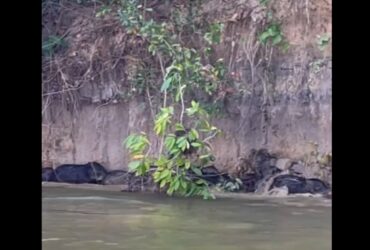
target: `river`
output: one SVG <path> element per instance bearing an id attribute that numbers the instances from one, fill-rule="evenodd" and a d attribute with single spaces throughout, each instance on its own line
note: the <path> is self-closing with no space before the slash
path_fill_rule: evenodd
<path id="1" fill-rule="evenodd" d="M 148 249 L 175 250 L 286 250 L 331 250 L 331 201 L 313 197 L 269 198 L 264 197 L 224 198 L 208 201 L 197 199 L 167 197 L 163 195 L 130 193 L 95 190 L 86 190 L 56 187 L 42 187 L 42 245 L 44 250 L 62 250 L 66 249 L 81 250 L 106 250 L 121 249 L 144 250 Z"/>

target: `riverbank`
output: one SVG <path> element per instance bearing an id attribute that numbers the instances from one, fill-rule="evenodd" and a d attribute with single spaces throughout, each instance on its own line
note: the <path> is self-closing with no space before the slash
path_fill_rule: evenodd
<path id="1" fill-rule="evenodd" d="M 250 193 L 241 193 L 227 192 L 223 192 L 213 189 L 212 188 L 212 193 L 215 195 L 216 199 L 241 199 L 239 200 L 246 199 L 251 199 L 255 200 L 268 198 L 273 200 L 282 201 L 287 201 L 292 200 L 303 198 L 310 199 L 314 201 L 323 201 L 324 206 L 331 206 L 331 195 L 329 199 L 324 197 L 320 195 L 304 194 L 286 195 L 266 195 Z M 91 190 L 111 192 L 122 192 L 122 189 L 125 189 L 124 185 L 109 185 L 87 184 L 76 184 L 64 183 L 46 182 L 42 182 L 42 188 L 63 188 L 70 189 Z"/>

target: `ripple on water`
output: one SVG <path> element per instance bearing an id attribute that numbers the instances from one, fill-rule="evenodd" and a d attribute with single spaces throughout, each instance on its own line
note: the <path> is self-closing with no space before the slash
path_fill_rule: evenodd
<path id="1" fill-rule="evenodd" d="M 275 207 L 279 206 L 277 204 L 269 203 L 248 203 L 248 206 L 257 206 L 264 207 L 268 206 L 271 207 Z"/>
<path id="2" fill-rule="evenodd" d="M 290 213 L 293 215 L 303 215 L 303 213 L 301 212 L 294 211 Z"/>
<path id="3" fill-rule="evenodd" d="M 107 242 L 108 243 L 104 243 L 104 245 L 111 246 L 117 246 L 118 244 L 119 243 L 115 243 Z"/>
<path id="4" fill-rule="evenodd" d="M 42 242 L 51 241 L 58 241 L 62 239 L 58 238 L 45 238 L 47 239 L 42 239 Z"/>
<path id="5" fill-rule="evenodd" d="M 42 199 L 45 200 L 95 200 L 102 200 L 117 201 L 121 201 L 121 199 L 117 199 L 104 197 L 94 196 L 88 196 L 84 197 L 46 197 Z"/>
<path id="6" fill-rule="evenodd" d="M 255 224 L 251 223 L 233 223 L 231 224 L 223 224 L 223 228 L 228 229 L 247 229 L 247 230 L 255 228 Z"/>

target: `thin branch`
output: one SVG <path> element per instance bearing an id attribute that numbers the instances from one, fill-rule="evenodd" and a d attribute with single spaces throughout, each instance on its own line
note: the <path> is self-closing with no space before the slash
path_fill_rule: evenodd
<path id="1" fill-rule="evenodd" d="M 147 0 L 144 0 L 143 9 L 143 22 L 145 22 L 145 18 L 146 16 L 145 17 L 146 11 L 147 6 L 146 8 L 147 5 Z"/>
<path id="2" fill-rule="evenodd" d="M 164 82 L 165 78 L 166 75 L 162 60 L 162 59 L 159 53 L 158 56 L 160 63 L 163 79 Z M 164 142 L 164 134 L 161 139 L 159 153 L 159 155 L 162 154 Z M 164 90 L 164 95 L 163 108 L 167 107 L 166 106 L 167 98 L 167 90 Z"/>
<path id="3" fill-rule="evenodd" d="M 306 9 L 305 7 L 306 13 L 308 27 L 310 25 L 310 21 L 309 6 L 309 0 L 306 0 L 306 7 L 305 5 Z"/>
<path id="4" fill-rule="evenodd" d="M 161 68 L 163 79 L 164 82 L 166 74 L 163 64 L 162 59 L 159 53 L 158 56 Z M 164 93 L 164 100 L 163 107 L 166 107 L 167 95 L 167 90 L 165 90 Z"/>
<path id="5" fill-rule="evenodd" d="M 69 88 L 64 90 L 52 92 L 46 93 L 42 95 L 43 97 L 46 96 L 58 94 L 66 92 L 68 92 L 80 89 L 80 88 L 84 86 L 83 85 L 82 83 L 79 87 L 75 88 Z"/>
<path id="6" fill-rule="evenodd" d="M 215 133 L 208 137 L 203 140 L 203 142 L 206 142 L 210 140 L 215 137 L 218 133 L 218 131 L 215 132 Z"/>
<path id="7" fill-rule="evenodd" d="M 183 123 L 183 117 L 185 109 L 185 106 L 183 96 L 183 89 L 181 85 L 180 86 L 180 91 L 179 89 L 180 93 L 181 107 L 180 122 L 182 125 Z"/>
<path id="8" fill-rule="evenodd" d="M 155 119 L 155 115 L 153 109 L 153 107 L 150 94 L 148 85 L 146 88 L 146 94 L 147 94 L 150 107 L 151 115 L 154 123 Z"/>
<path id="9" fill-rule="evenodd" d="M 50 104 L 49 101 L 50 96 L 49 95 L 46 99 L 43 110 L 42 111 L 42 115 L 44 115 L 44 113 Z"/>

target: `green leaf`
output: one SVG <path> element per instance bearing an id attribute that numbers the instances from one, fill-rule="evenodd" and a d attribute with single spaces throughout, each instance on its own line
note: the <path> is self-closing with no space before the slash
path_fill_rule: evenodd
<path id="1" fill-rule="evenodd" d="M 180 185 L 180 181 L 179 180 L 175 180 L 174 186 L 174 190 L 178 190 L 178 189 Z"/>
<path id="2" fill-rule="evenodd" d="M 177 158 L 175 164 L 177 166 L 183 166 L 185 163 L 184 159 L 181 157 L 179 158 Z"/>
<path id="3" fill-rule="evenodd" d="M 161 155 L 160 156 L 156 161 L 155 164 L 156 165 L 160 168 L 162 168 L 167 165 L 168 161 L 168 160 L 165 156 Z"/>
<path id="4" fill-rule="evenodd" d="M 173 79 L 172 77 L 167 77 L 161 87 L 160 91 L 163 92 L 169 88 L 171 83 Z"/>
<path id="5" fill-rule="evenodd" d="M 177 158 L 178 157 L 180 153 L 180 149 L 179 148 L 175 148 L 169 152 L 170 155 L 174 155 L 173 159 L 174 158 Z"/>
<path id="6" fill-rule="evenodd" d="M 281 42 L 282 40 L 282 36 L 280 35 L 275 36 L 272 40 L 272 45 L 275 45 Z"/>
<path id="7" fill-rule="evenodd" d="M 192 195 L 193 195 L 197 188 L 196 185 L 191 185 L 191 187 L 187 194 L 184 196 L 188 197 Z"/>
<path id="8" fill-rule="evenodd" d="M 185 129 L 183 125 L 179 123 L 176 123 L 175 128 L 176 131 L 185 131 Z"/>
<path id="9" fill-rule="evenodd" d="M 195 129 L 191 129 L 190 132 L 190 136 L 193 137 L 189 139 L 193 140 L 198 139 L 199 138 L 199 134 L 198 133 Z"/>
<path id="10" fill-rule="evenodd" d="M 154 130 L 157 135 L 161 135 L 162 133 L 162 131 L 166 130 L 164 129 L 164 125 L 161 123 L 156 123 L 154 127 Z"/>
<path id="11" fill-rule="evenodd" d="M 142 161 L 133 161 L 129 163 L 128 166 L 129 170 L 133 171 L 137 170 L 140 165 L 141 165 Z"/>
<path id="12" fill-rule="evenodd" d="M 187 159 L 185 162 L 185 169 L 189 169 L 191 167 L 191 163 L 190 160 Z"/>
<path id="13" fill-rule="evenodd" d="M 279 31 L 277 27 L 276 26 L 272 26 L 272 27 L 268 29 L 269 36 L 272 37 L 273 37 L 279 34 Z"/>
<path id="14" fill-rule="evenodd" d="M 208 154 L 206 155 L 202 155 L 198 158 L 201 159 L 205 159 L 210 157 L 210 155 Z"/>
<path id="15" fill-rule="evenodd" d="M 153 177 L 156 183 L 157 182 L 160 180 L 160 176 L 161 172 L 160 171 L 156 171 L 153 175 Z"/>
<path id="16" fill-rule="evenodd" d="M 271 35 L 267 32 L 263 32 L 260 36 L 259 38 L 262 43 L 266 43 L 267 40 L 270 36 Z"/>
<path id="17" fill-rule="evenodd" d="M 187 138 L 181 137 L 179 138 L 182 140 L 178 140 L 177 143 L 178 147 L 183 151 L 185 151 L 185 150 L 190 148 L 190 144 L 189 143 L 186 139 Z"/>
<path id="18" fill-rule="evenodd" d="M 196 109 L 200 108 L 199 107 L 199 103 L 198 103 L 193 100 L 191 102 L 192 107 Z"/>
<path id="19" fill-rule="evenodd" d="M 189 116 L 193 116 L 196 112 L 197 111 L 192 108 L 187 108 L 186 111 Z"/>
<path id="20" fill-rule="evenodd" d="M 202 176 L 202 173 L 200 169 L 196 167 L 193 167 L 191 168 L 194 173 L 199 176 Z"/>
<path id="21" fill-rule="evenodd" d="M 198 148 L 202 146 L 202 144 L 197 142 L 193 142 L 192 144 L 191 142 L 191 146 L 196 147 L 194 148 Z"/>
<path id="22" fill-rule="evenodd" d="M 187 188 L 187 182 L 183 180 L 182 179 L 181 184 L 182 187 L 185 191 Z"/>
<path id="23" fill-rule="evenodd" d="M 207 184 L 205 180 L 201 179 L 198 179 L 195 183 L 199 185 Z"/>
<path id="24" fill-rule="evenodd" d="M 182 144 L 183 145 L 187 140 L 186 137 L 179 137 L 176 141 L 176 143 L 180 148 Z"/>
<path id="25" fill-rule="evenodd" d="M 191 58 L 191 54 L 190 50 L 185 50 L 184 52 L 185 58 L 190 59 Z"/>
<path id="26" fill-rule="evenodd" d="M 169 151 L 172 150 L 172 149 L 174 146 L 176 142 L 176 138 L 171 136 L 167 136 L 169 137 L 166 137 L 165 142 L 164 141 L 167 150 Z"/>
<path id="27" fill-rule="evenodd" d="M 162 179 L 160 183 L 160 188 L 162 188 L 166 185 L 167 181 L 166 179 Z"/>
<path id="28" fill-rule="evenodd" d="M 179 89 L 176 93 L 175 98 L 175 102 L 179 102 L 181 94 L 181 92 Z"/>
<path id="29" fill-rule="evenodd" d="M 161 173 L 160 178 L 160 179 L 164 179 L 169 176 L 171 175 L 171 171 L 169 169 L 166 169 Z"/>
<path id="30" fill-rule="evenodd" d="M 167 191 L 167 194 L 171 196 L 172 195 L 174 191 L 174 187 L 172 186 L 171 185 Z"/>

